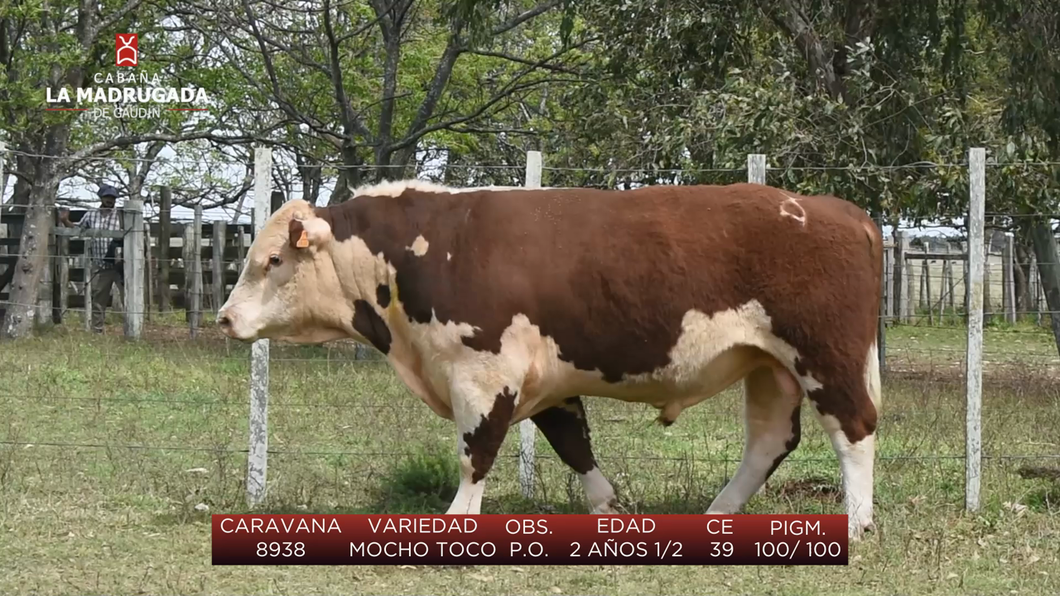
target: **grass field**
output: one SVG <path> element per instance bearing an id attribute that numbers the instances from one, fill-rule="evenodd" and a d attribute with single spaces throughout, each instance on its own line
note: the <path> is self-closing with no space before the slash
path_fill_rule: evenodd
<path id="1" fill-rule="evenodd" d="M 1050 336 L 1026 326 L 987 331 L 983 434 L 985 455 L 982 510 L 973 516 L 963 512 L 964 456 L 963 330 L 905 327 L 888 330 L 888 364 L 878 445 L 875 534 L 852 547 L 850 567 L 343 567 L 211 567 L 209 513 L 246 511 L 243 489 L 247 427 L 249 348 L 207 332 L 192 342 L 181 327 L 152 327 L 143 342 L 125 342 L 117 326 L 101 337 L 81 333 L 70 328 L 45 331 L 38 338 L 0 345 L 0 593 L 4 594 L 599 593 L 613 594 L 728 593 L 821 594 L 1043 594 L 1060 592 L 1060 487 L 1053 481 L 1020 477 L 1021 466 L 1060 466 L 1060 366 Z M 269 492 L 266 512 L 444 512 L 453 487 L 454 429 L 403 388 L 382 362 L 354 361 L 349 348 L 273 346 L 271 369 Z M 597 456 L 630 512 L 702 513 L 735 468 L 742 450 L 741 404 L 738 387 L 684 413 L 672 428 L 654 425 L 655 411 L 645 407 L 591 397 L 586 401 Z M 835 458 L 823 432 L 804 407 L 803 441 L 746 512 L 842 513 Z M 518 493 L 514 432 L 487 482 L 483 512 L 586 512 L 581 487 L 539 437 L 536 499 L 527 502 Z"/>

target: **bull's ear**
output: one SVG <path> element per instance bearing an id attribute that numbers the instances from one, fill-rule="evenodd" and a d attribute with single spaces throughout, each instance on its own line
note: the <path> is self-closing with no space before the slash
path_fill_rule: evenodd
<path id="1" fill-rule="evenodd" d="M 299 249 L 302 248 L 308 248 L 309 245 L 308 232 L 305 228 L 302 221 L 297 219 L 291 219 L 289 223 L 289 245 L 293 248 Z"/>
<path id="2" fill-rule="evenodd" d="M 331 235 L 330 227 L 327 222 L 319 218 L 312 217 L 306 220 L 291 219 L 289 223 L 289 244 L 291 248 L 298 249 L 308 249 L 311 245 L 319 247 L 329 239 Z"/>

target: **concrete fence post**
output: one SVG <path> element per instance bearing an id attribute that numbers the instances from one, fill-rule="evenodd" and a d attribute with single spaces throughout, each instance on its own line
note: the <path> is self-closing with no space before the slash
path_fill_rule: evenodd
<path id="1" fill-rule="evenodd" d="M 532 499 L 535 473 L 534 467 L 536 429 L 531 419 L 524 419 L 519 426 L 520 443 L 519 448 L 519 478 L 521 494 L 527 499 Z M 538 151 L 528 151 L 526 158 L 525 178 L 524 187 L 529 189 L 540 188 L 542 176 L 542 154 Z"/>
<path id="2" fill-rule="evenodd" d="M 968 511 L 978 511 L 980 502 L 981 461 L 982 350 L 983 338 L 984 250 L 985 180 L 985 148 L 972 148 L 969 152 L 969 180 L 970 200 L 968 218 L 968 264 L 969 304 L 967 334 L 966 377 L 966 471 L 965 506 Z"/>
<path id="3" fill-rule="evenodd" d="M 254 507 L 263 502 L 266 496 L 268 441 L 269 358 L 270 344 L 268 339 L 259 339 L 252 344 L 251 355 L 250 389 L 249 443 L 246 488 L 248 505 Z M 271 207 L 271 174 L 272 156 L 271 147 L 255 147 L 254 176 L 254 189 L 253 230 L 255 239 L 270 215 Z"/>

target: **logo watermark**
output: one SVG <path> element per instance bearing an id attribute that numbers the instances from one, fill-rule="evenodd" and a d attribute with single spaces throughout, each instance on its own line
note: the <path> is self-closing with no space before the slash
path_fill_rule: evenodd
<path id="1" fill-rule="evenodd" d="M 164 111 L 208 111 L 209 97 L 204 89 L 195 87 L 175 87 L 162 85 L 160 74 L 138 73 L 122 69 L 111 73 L 95 73 L 92 86 L 72 88 L 66 87 L 46 88 L 46 111 L 75 111 L 84 112 L 93 120 L 109 117 L 120 118 L 159 118 Z M 128 33 L 115 35 L 115 67 L 136 67 L 139 61 L 138 34 Z"/>
<path id="2" fill-rule="evenodd" d="M 115 39 L 115 66 L 137 66 L 139 54 L 138 49 L 138 34 L 132 33 L 116 34 Z"/>

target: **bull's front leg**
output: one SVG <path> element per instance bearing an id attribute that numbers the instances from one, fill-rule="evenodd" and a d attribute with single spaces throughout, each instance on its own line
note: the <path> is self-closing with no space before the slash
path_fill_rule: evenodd
<path id="1" fill-rule="evenodd" d="M 492 466 L 512 420 L 518 395 L 517 383 L 495 387 L 486 386 L 474 379 L 462 379 L 452 382 L 451 389 L 453 411 L 458 433 L 458 454 L 460 465 L 460 483 L 457 493 L 446 514 L 479 514 L 486 476 Z"/>
<path id="2" fill-rule="evenodd" d="M 558 405 L 546 409 L 530 417 L 542 432 L 561 460 L 579 475 L 594 514 L 608 514 L 621 513 L 613 487 L 600 470 L 594 457 L 590 439 L 590 431 L 585 411 L 580 396 L 574 396 L 566 399 Z"/>

